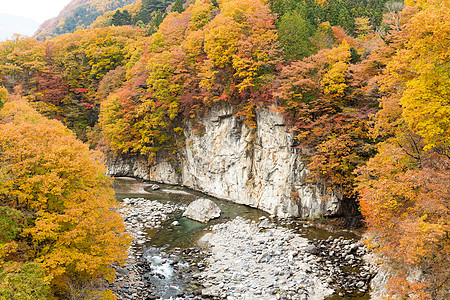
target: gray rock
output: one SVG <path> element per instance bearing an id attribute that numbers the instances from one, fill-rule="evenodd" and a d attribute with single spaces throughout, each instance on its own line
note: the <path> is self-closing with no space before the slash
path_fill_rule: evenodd
<path id="1" fill-rule="evenodd" d="M 311 244 L 307 246 L 303 249 L 307 252 L 312 253 L 310 254 L 315 254 L 319 253 L 319 249 L 315 248 L 317 247 Z"/>
<path id="2" fill-rule="evenodd" d="M 206 223 L 210 220 L 220 217 L 221 211 L 219 207 L 212 201 L 208 199 L 201 198 L 191 203 L 183 214 L 183 216 L 201 222 Z"/>
<path id="3" fill-rule="evenodd" d="M 153 191 L 161 189 L 160 188 L 160 186 L 156 184 L 153 184 L 151 187 L 151 188 Z"/>

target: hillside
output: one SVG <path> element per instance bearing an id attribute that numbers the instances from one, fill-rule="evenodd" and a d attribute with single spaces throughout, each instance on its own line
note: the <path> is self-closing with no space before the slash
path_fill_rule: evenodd
<path id="1" fill-rule="evenodd" d="M 200 0 L 194 1 L 142 0 L 141 9 L 122 9 L 99 16 L 91 27 L 43 41 L 20 37 L 0 43 L 0 92 L 20 95 L 46 117 L 59 120 L 92 148 L 102 150 L 120 173 L 126 167 L 139 173 L 139 177 L 159 182 L 181 184 L 217 197 L 252 205 L 280 216 L 295 207 L 294 217 L 313 216 L 311 207 L 330 205 L 335 207 L 314 212 L 315 217 L 343 216 L 333 203 L 350 203 L 342 209 L 348 213 L 352 208 L 362 213 L 367 229 L 367 245 L 392 268 L 388 299 L 449 299 L 450 202 L 450 51 L 450 0 L 406 0 L 402 3 L 383 0 Z M 73 1 L 62 13 L 53 33 L 42 33 L 42 38 L 88 26 L 99 12 L 114 7 L 119 2 Z M 272 195 L 287 198 L 290 205 L 274 205 Z M 314 195 L 303 188 L 311 183 L 322 191 Z M 89 9 L 93 14 L 75 15 Z M 0 174 L 8 174 L 0 163 Z"/>
<path id="2" fill-rule="evenodd" d="M 11 38 L 14 33 L 30 36 L 35 32 L 39 25 L 37 21 L 30 19 L 22 17 L 4 14 L 0 14 L 0 41 L 6 40 L 7 38 Z"/>
<path id="3" fill-rule="evenodd" d="M 63 9 L 57 17 L 47 20 L 39 27 L 34 36 L 37 40 L 45 40 L 66 33 L 71 33 L 78 29 L 86 28 L 95 21 L 96 18 L 108 12 L 135 2 L 139 0 L 73 0 Z"/>

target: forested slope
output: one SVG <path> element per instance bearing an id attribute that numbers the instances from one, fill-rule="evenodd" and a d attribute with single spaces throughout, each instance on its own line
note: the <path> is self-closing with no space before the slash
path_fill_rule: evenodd
<path id="1" fill-rule="evenodd" d="M 97 17 L 101 16 L 106 13 L 117 9 L 137 1 L 138 0 L 73 0 L 63 9 L 57 17 L 47 20 L 39 27 L 34 36 L 37 39 L 42 40 L 55 37 L 65 33 L 71 33 L 78 29 L 83 29 L 87 28 L 95 21 Z"/>
<path id="2" fill-rule="evenodd" d="M 301 148 L 311 173 L 311 180 L 325 180 L 330 189 L 338 189 L 345 197 L 357 200 L 366 219 L 374 251 L 381 253 L 399 274 L 391 283 L 392 293 L 404 297 L 427 299 L 448 299 L 449 209 L 448 205 L 450 132 L 449 79 L 450 2 L 434 0 L 391 2 L 380 0 L 354 1 L 337 0 L 321 1 L 250 1 L 224 0 L 220 1 L 198 0 L 188 5 L 178 1 L 160 8 L 143 1 L 141 9 L 119 10 L 99 18 L 93 26 L 102 28 L 76 31 L 44 42 L 19 37 L 0 44 L 0 74 L 3 86 L 23 96 L 42 113 L 61 120 L 83 140 L 112 154 L 142 154 L 150 163 L 160 155 L 176 161 L 183 142 L 183 123 L 187 120 L 196 124 L 196 134 L 202 134 L 203 126 L 198 120 L 214 105 L 230 103 L 247 127 L 255 128 L 255 110 L 264 106 L 281 113 L 295 135 L 294 145 Z M 409 283 L 404 278 L 416 266 L 423 271 L 422 281 Z M 140 22 L 134 20 L 140 14 Z"/>

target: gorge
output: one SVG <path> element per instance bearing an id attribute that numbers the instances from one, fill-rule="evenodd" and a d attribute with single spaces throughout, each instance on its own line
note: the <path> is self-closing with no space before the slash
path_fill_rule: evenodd
<path id="1" fill-rule="evenodd" d="M 195 132 L 191 123 L 187 123 L 184 128 L 185 144 L 177 163 L 171 163 L 166 159 L 158 159 L 149 166 L 146 158 L 141 156 L 110 156 L 107 163 L 109 176 L 129 176 L 157 182 L 184 186 L 212 196 L 257 208 L 279 217 L 291 217 L 314 218 L 321 216 L 338 216 L 356 214 L 354 204 L 349 200 L 344 199 L 340 194 L 328 188 L 322 183 L 312 183 L 307 179 L 308 171 L 302 157 L 301 149 L 297 149 L 293 144 L 293 135 L 283 121 L 282 117 L 268 108 L 257 110 L 257 126 L 253 131 L 244 124 L 241 118 L 235 115 L 231 106 L 216 106 L 200 121 L 205 126 L 203 134 Z"/>

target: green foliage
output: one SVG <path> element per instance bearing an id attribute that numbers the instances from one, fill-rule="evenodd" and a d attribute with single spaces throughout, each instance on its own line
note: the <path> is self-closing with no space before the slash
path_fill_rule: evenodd
<path id="1" fill-rule="evenodd" d="M 176 0 L 173 5 L 171 9 L 171 11 L 175 12 L 182 13 L 184 10 L 183 6 L 184 0 Z"/>
<path id="2" fill-rule="evenodd" d="M 22 229 L 21 219 L 23 218 L 23 214 L 19 211 L 5 206 L 0 206 L 0 243 L 8 242 L 14 240 Z"/>
<path id="3" fill-rule="evenodd" d="M 319 25 L 327 22 L 330 26 L 337 26 L 343 28 L 347 34 L 354 35 L 358 34 L 356 20 L 359 18 L 364 18 L 368 20 L 371 27 L 376 28 L 380 26 L 382 21 L 385 10 L 384 6 L 387 0 L 352 1 L 344 0 L 331 0 L 327 1 L 305 0 L 273 0 L 269 1 L 272 12 L 278 14 L 277 27 L 279 31 L 280 41 L 285 48 L 285 54 L 288 59 L 300 59 L 318 51 L 321 47 L 314 47 L 309 40 L 317 40 L 319 35 L 324 32 L 315 32 L 321 30 Z"/>
<path id="4" fill-rule="evenodd" d="M 3 106 L 6 101 L 8 97 L 8 92 L 5 87 L 1 86 L 0 87 L 0 109 Z"/>
<path id="5" fill-rule="evenodd" d="M 50 292 L 49 277 L 45 275 L 44 271 L 38 263 L 31 262 L 22 264 L 15 262 L 10 262 L 1 267 L 0 268 L 0 299 L 4 300 L 9 299 L 40 300 L 49 298 Z"/>
<path id="6" fill-rule="evenodd" d="M 278 29 L 280 43 L 283 45 L 286 57 L 290 59 L 301 59 L 310 55 L 311 54 L 312 44 L 309 38 L 313 35 L 314 29 L 313 25 L 309 21 L 305 19 L 302 12 L 298 10 L 286 13 L 281 18 L 279 22 Z"/>
<path id="7" fill-rule="evenodd" d="M 135 21 L 136 22 L 140 20 L 145 24 L 149 24 L 151 20 L 155 18 L 153 13 L 155 13 L 159 12 L 160 14 L 164 14 L 166 9 L 174 0 L 142 0 L 142 3 L 140 11 L 137 15 Z"/>
<path id="8" fill-rule="evenodd" d="M 131 14 L 127 11 L 129 10 L 122 10 L 124 11 L 117 10 L 112 17 L 111 25 L 120 26 L 127 25 L 131 25 L 132 23 L 132 19 Z"/>

